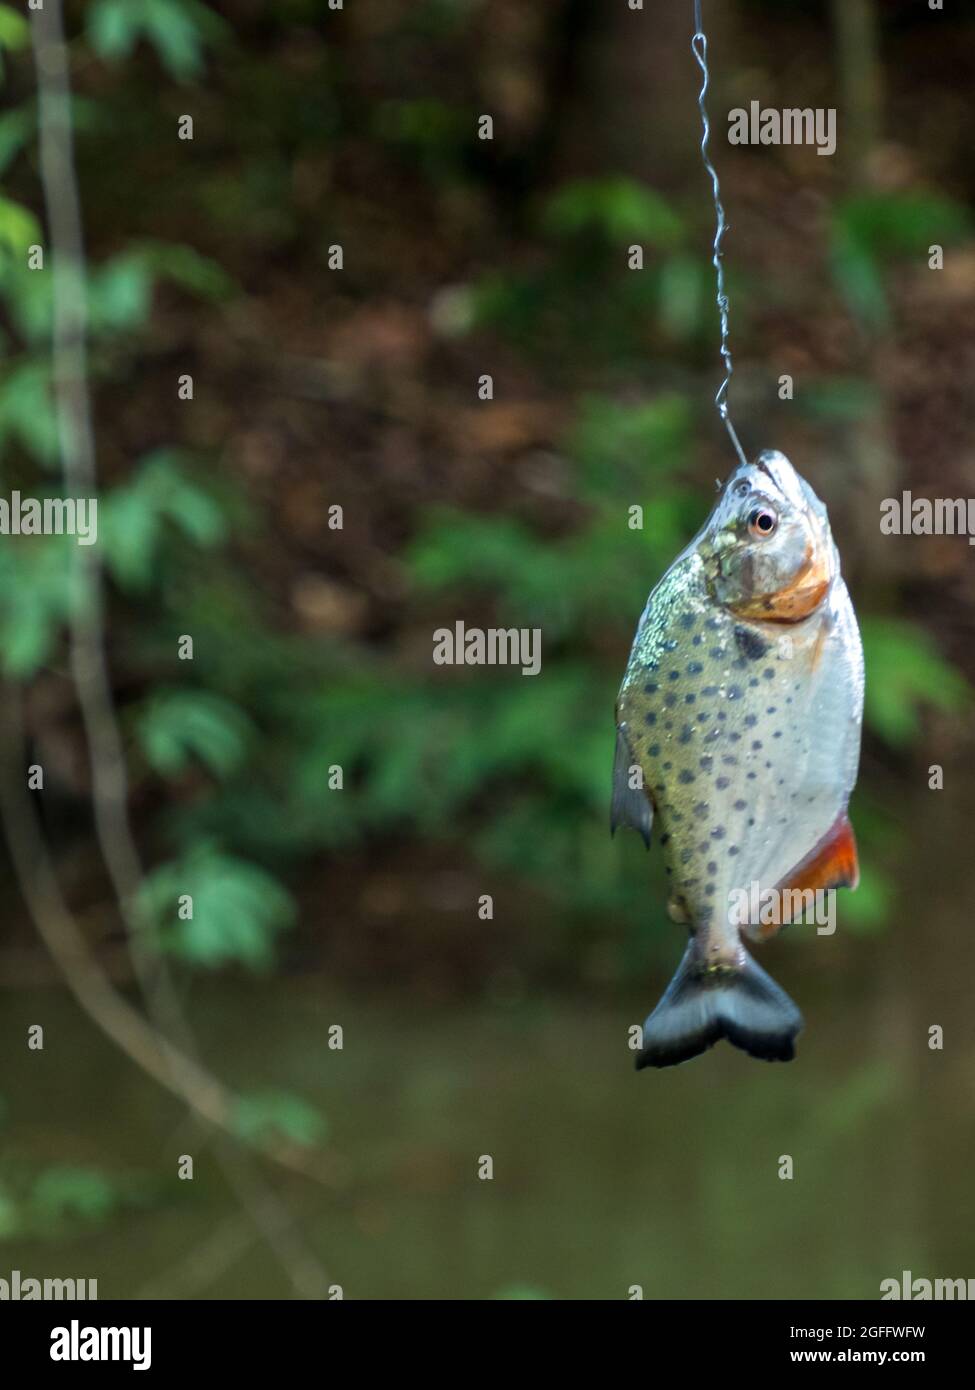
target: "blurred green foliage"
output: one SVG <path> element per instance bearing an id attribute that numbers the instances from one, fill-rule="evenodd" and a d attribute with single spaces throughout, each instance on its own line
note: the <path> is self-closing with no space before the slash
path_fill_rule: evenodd
<path id="1" fill-rule="evenodd" d="M 541 197 L 531 214 L 539 255 L 477 277 L 468 288 L 464 332 L 487 328 L 533 357 L 543 373 L 594 370 L 602 389 L 580 397 L 561 441 L 565 491 L 579 505 L 578 517 L 555 536 L 508 514 L 429 508 L 401 552 L 415 627 L 436 626 L 445 607 L 545 632 L 543 674 L 443 670 L 395 656 L 362 640 L 287 635 L 234 549 L 245 530 L 254 528 L 242 491 L 210 476 L 210 461 L 166 444 L 149 452 L 101 494 L 99 549 L 128 641 L 114 655 L 127 688 L 152 683 L 122 708 L 137 793 L 150 786 L 160 807 L 151 830 L 155 863 L 142 903 L 162 946 L 194 966 L 269 966 L 278 936 L 296 917 L 287 877 L 312 855 L 395 837 L 449 842 L 536 885 L 566 914 L 612 914 L 626 960 L 638 964 L 649 916 L 661 921 L 663 894 L 647 891 L 647 860 L 628 837 L 611 843 L 606 827 L 615 692 L 628 643 L 651 586 L 700 524 L 708 503 L 694 485 L 697 397 L 683 384 L 712 350 L 715 329 L 711 262 L 695 248 L 690 219 L 674 200 L 632 178 L 613 175 L 566 181 Z M 4 478 L 54 491 L 58 452 L 50 376 L 51 277 L 27 270 L 26 249 L 44 237 L 35 213 L 0 194 L 0 291 L 11 328 L 0 365 L 0 441 Z M 220 265 L 190 247 L 138 238 L 90 268 L 87 283 L 94 385 L 111 380 L 119 347 L 136 352 L 160 290 L 231 303 L 239 290 Z M 892 259 L 970 228 L 964 208 L 926 195 L 860 195 L 836 203 L 831 222 L 833 273 L 851 313 L 872 329 L 889 319 L 884 270 Z M 925 705 L 957 712 L 969 693 L 928 634 L 906 621 L 864 613 L 868 728 L 898 753 L 915 741 Z M 71 540 L 50 536 L 0 548 L 0 659 L 8 676 L 28 682 L 57 657 L 74 599 Z M 184 83 L 200 77 L 208 46 L 233 44 L 227 25 L 196 0 L 96 0 L 86 11 L 85 41 L 97 58 L 115 65 L 148 45 L 169 77 Z M 373 109 L 373 133 L 389 152 L 411 160 L 432 185 L 469 181 L 469 123 L 461 109 L 432 96 L 381 101 Z M 219 171 L 209 193 L 231 221 L 263 204 L 285 174 L 280 153 L 247 164 L 257 183 L 227 200 Z M 811 383 L 808 407 L 821 418 L 855 418 L 871 388 L 855 379 Z M 32 149 L 37 127 L 33 102 L 0 117 L 0 173 Z M 883 871 L 868 864 L 852 921 L 878 924 L 886 907 Z M 28 32 L 19 14 L 0 8 L 0 48 L 22 48 Z M 335 123 L 334 92 L 324 91 L 307 134 L 315 146 Z M 645 374 L 648 361 L 671 386 L 652 395 L 615 388 Z M 185 632 L 198 648 L 182 684 L 175 678 L 173 652 Z M 427 6 L 416 23 L 450 27 L 458 15 L 448 6 Z M 882 818 L 866 813 L 861 839 L 883 843 Z M 99 123 L 99 103 L 74 102 L 81 126 Z M 180 919 L 175 905 L 185 893 L 193 897 L 193 917 Z M 643 248 L 643 270 L 627 268 L 629 246 Z M 271 97 L 255 90 L 256 120 Z M 343 768 L 344 787 L 329 785 L 335 767 Z"/>
<path id="2" fill-rule="evenodd" d="M 126 1209 L 142 1204 L 147 1194 L 145 1182 L 136 1176 L 118 1176 L 92 1165 L 56 1163 L 28 1170 L 24 1164 L 7 1160 L 0 1178 L 0 1241 L 22 1238 L 54 1241 L 83 1233 L 85 1229 L 102 1224 Z"/>
<path id="3" fill-rule="evenodd" d="M 891 313 L 884 278 L 885 265 L 897 258 L 913 258 L 917 264 L 926 264 L 929 246 L 951 244 L 971 233 L 972 220 L 968 209 L 951 199 L 926 193 L 862 193 L 838 202 L 832 214 L 831 243 L 832 263 L 835 279 L 852 313 L 870 330 L 881 331 L 890 327 Z"/>
<path id="4" fill-rule="evenodd" d="M 481 276 L 471 289 L 471 324 L 500 330 L 515 344 L 534 355 L 543 367 L 570 361 L 577 371 L 604 369 L 618 375 L 646 360 L 648 352 L 675 345 L 694 346 L 714 332 L 711 269 L 707 258 L 688 251 L 689 226 L 682 212 L 664 196 L 628 177 L 568 181 L 540 202 L 536 216 L 537 232 L 547 255 L 529 267 L 490 271 Z M 643 254 L 643 269 L 635 270 L 628 265 L 631 245 Z"/>

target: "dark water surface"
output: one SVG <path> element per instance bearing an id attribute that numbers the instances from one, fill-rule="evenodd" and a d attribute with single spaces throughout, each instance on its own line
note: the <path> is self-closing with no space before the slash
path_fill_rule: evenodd
<path id="1" fill-rule="evenodd" d="M 258 1077 L 269 1090 L 285 1083 L 319 1105 L 327 1116 L 335 1189 L 329 1193 L 296 1177 L 280 1180 L 305 1235 L 347 1297 L 480 1297 L 531 1290 L 557 1297 L 622 1298 L 637 1283 L 648 1297 L 877 1297 L 881 1279 L 908 1269 L 931 1278 L 975 1276 L 971 1062 L 951 1046 L 953 1001 L 939 1001 L 949 1045 L 941 1054 L 926 1047 L 927 1015 L 916 999 L 903 1019 L 889 990 L 865 1010 L 863 970 L 884 945 L 858 943 L 853 977 L 802 984 L 797 947 L 782 980 L 802 995 L 808 1022 L 796 1064 L 762 1065 L 725 1048 L 675 1071 L 635 1075 L 625 1045 L 625 1024 L 639 1019 L 643 1002 L 628 988 L 625 1008 L 542 998 L 507 1009 L 416 1006 L 397 996 L 361 1002 L 304 981 L 201 992 L 196 1012 L 209 1054 L 228 1076 Z M 51 1162 L 95 1167 L 135 1182 L 135 1204 L 90 1227 L 76 1220 L 42 1238 L 7 1235 L 0 1263 L 27 1273 L 98 1278 L 101 1297 L 154 1293 L 201 1296 L 289 1296 L 290 1287 L 263 1244 L 249 1245 L 213 1159 L 180 1120 L 177 1108 L 104 1043 L 63 997 L 48 990 L 5 1000 L 5 1045 L 42 1020 L 47 1034 L 43 1054 L 4 1046 L 5 1057 L 23 1055 L 17 1074 L 5 1076 L 4 1165 L 15 1172 Z M 195 1181 L 175 1181 L 177 1156 L 195 1154 Z M 346 1029 L 343 1052 L 328 1050 L 325 1030 L 335 1021 Z M 480 1155 L 494 1158 L 493 1181 L 475 1176 Z M 793 1159 L 794 1179 L 777 1176 L 782 1155 Z"/>

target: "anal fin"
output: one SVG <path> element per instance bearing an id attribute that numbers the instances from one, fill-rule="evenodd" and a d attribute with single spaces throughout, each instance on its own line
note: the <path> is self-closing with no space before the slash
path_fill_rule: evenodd
<path id="1" fill-rule="evenodd" d="M 622 726 L 617 732 L 611 810 L 611 834 L 621 825 L 639 831 L 648 849 L 650 845 L 653 807 L 649 792 L 643 787 L 631 787 L 632 771 L 639 768 L 632 755 Z"/>
<path id="2" fill-rule="evenodd" d="M 859 868 L 856 841 L 847 813 L 843 810 L 828 832 L 814 847 L 776 886 L 776 900 L 773 911 L 767 913 L 773 920 L 752 925 L 747 935 L 758 942 L 767 939 L 792 920 L 788 907 L 783 901 L 783 896 L 787 891 L 800 892 L 846 888 L 855 889 L 859 881 Z"/>

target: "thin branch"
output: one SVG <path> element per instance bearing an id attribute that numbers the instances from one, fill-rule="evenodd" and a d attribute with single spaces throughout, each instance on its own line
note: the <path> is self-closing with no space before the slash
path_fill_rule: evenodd
<path id="1" fill-rule="evenodd" d="M 196 1060 L 194 1042 L 166 967 L 155 952 L 138 903 L 144 873 L 128 814 L 128 778 L 106 655 L 104 601 L 100 563 L 93 548 L 74 547 L 69 635 L 70 661 L 88 744 L 96 835 L 128 935 L 130 953 L 154 1028 L 124 1001 L 96 967 L 62 896 L 31 806 L 25 821 L 4 789 L 4 817 L 21 880 L 41 932 L 88 1015 L 143 1069 L 190 1105 L 196 1114 L 231 1137 L 232 1095 Z M 31 11 L 31 33 L 38 87 L 41 172 L 53 260 L 53 375 L 58 431 L 66 490 L 78 498 L 97 494 L 97 475 L 87 360 L 88 316 L 82 219 L 74 161 L 70 103 L 70 77 L 60 0 L 47 0 L 43 8 Z M 247 1161 L 238 1144 L 218 1143 L 218 1158 L 232 1186 L 288 1272 L 298 1293 L 319 1298 L 327 1284 L 323 1269 L 303 1245 L 283 1204 Z M 11 764 L 11 790 L 23 772 Z"/>
<path id="2" fill-rule="evenodd" d="M 238 1097 L 195 1060 L 157 1031 L 113 986 L 106 972 L 99 966 L 62 893 L 45 844 L 34 800 L 26 785 L 21 694 L 19 688 L 8 681 L 2 688 L 4 716 L 0 723 L 0 817 L 21 891 L 40 935 L 80 1006 L 92 1021 L 137 1066 L 186 1105 L 204 1122 L 238 1139 L 233 1124 Z M 269 1160 L 286 1169 L 332 1186 L 329 1176 L 285 1150 L 269 1147 L 258 1150 Z"/>

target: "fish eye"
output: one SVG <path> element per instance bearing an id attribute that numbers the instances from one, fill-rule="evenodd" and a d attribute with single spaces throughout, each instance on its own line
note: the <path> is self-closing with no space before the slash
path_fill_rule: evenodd
<path id="1" fill-rule="evenodd" d="M 777 527 L 778 519 L 776 513 L 767 507 L 758 507 L 753 509 L 748 518 L 748 530 L 751 535 L 757 538 L 766 538 L 772 535 Z"/>

